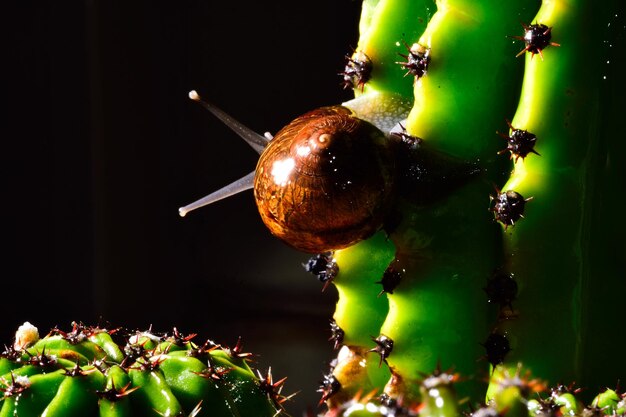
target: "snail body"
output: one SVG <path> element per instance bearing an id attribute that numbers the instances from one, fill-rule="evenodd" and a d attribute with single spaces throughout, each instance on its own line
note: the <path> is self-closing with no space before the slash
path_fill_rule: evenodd
<path id="1" fill-rule="evenodd" d="M 197 201 L 179 209 L 181 217 L 190 211 L 248 189 L 254 189 L 255 200 L 262 219 L 271 233 L 298 250 L 311 253 L 321 253 L 345 248 L 369 237 L 382 228 L 389 218 L 398 196 L 408 197 L 411 202 L 422 203 L 434 197 L 433 190 L 440 191 L 471 175 L 476 167 L 460 164 L 436 153 L 419 147 L 420 140 L 409 136 L 403 131 L 386 133 L 345 106 L 322 107 L 298 117 L 278 132 L 274 138 L 268 134 L 261 136 L 241 124 L 212 104 L 201 100 L 197 93 L 191 91 L 190 96 L 219 118 L 252 146 L 260 155 L 256 170 L 237 181 Z"/>

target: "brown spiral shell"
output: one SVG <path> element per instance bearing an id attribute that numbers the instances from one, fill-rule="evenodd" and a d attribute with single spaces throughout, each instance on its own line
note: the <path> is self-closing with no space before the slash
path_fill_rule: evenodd
<path id="1" fill-rule="evenodd" d="M 305 252 L 318 253 L 344 248 L 368 237 L 381 228 L 393 199 L 396 168 L 392 151 L 386 135 L 370 123 L 356 117 L 350 109 L 339 106 L 321 108 L 302 115 L 280 130 L 261 155 L 257 166 L 254 184 L 254 194 L 261 217 L 266 225 L 273 234 L 295 248 Z"/>

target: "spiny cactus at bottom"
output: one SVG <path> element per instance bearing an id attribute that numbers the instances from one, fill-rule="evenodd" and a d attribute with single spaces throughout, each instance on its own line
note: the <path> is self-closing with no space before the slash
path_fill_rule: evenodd
<path id="1" fill-rule="evenodd" d="M 260 417 L 278 415 L 283 411 L 282 404 L 286 399 L 281 393 L 284 380 L 274 381 L 270 369 L 266 374 L 254 373 L 247 363 L 252 354 L 244 352 L 240 341 L 231 349 L 208 340 L 200 346 L 191 341 L 196 334 L 183 335 L 175 328 L 171 333 L 159 334 L 149 331 L 108 330 L 75 323 L 68 332 L 55 328 L 45 337 L 39 338 L 38 329 L 26 322 L 16 333 L 15 341 L 0 354 L 0 417 L 71 416 L 91 417 L 164 416 Z"/>
<path id="2" fill-rule="evenodd" d="M 514 374 L 506 372 L 493 380 L 495 386 L 493 398 L 479 407 L 456 394 L 455 383 L 463 378 L 457 374 L 436 370 L 415 383 L 415 390 L 420 391 L 421 401 L 406 401 L 402 398 L 394 399 L 386 395 L 375 395 L 374 391 L 367 394 L 359 393 L 353 398 L 334 407 L 324 414 L 324 417 L 453 417 L 459 416 L 474 417 L 555 417 L 566 416 L 599 417 L 607 416 L 620 417 L 626 416 L 626 395 L 609 388 L 598 394 L 590 404 L 585 406 L 579 397 L 582 389 L 560 384 L 550 388 L 540 380 L 533 379 L 519 366 Z"/>

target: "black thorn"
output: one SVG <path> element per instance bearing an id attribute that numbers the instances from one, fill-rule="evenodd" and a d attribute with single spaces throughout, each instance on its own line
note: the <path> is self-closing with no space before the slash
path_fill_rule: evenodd
<path id="1" fill-rule="evenodd" d="M 333 374 L 329 373 L 330 374 L 324 374 L 323 378 L 317 391 L 318 392 L 322 393 L 319 405 L 326 401 L 338 392 L 341 388 L 341 384 Z"/>
<path id="2" fill-rule="evenodd" d="M 402 54 L 398 54 L 407 61 L 401 62 L 395 62 L 408 71 L 405 76 L 410 74 L 414 76 L 418 79 L 424 76 L 426 73 L 431 60 L 430 55 L 430 49 L 416 43 L 410 46 L 405 42 L 404 43 L 409 55 Z"/>
<path id="3" fill-rule="evenodd" d="M 331 332 L 331 336 L 328 340 L 333 342 L 333 347 L 335 350 L 339 348 L 343 343 L 345 333 L 337 324 L 335 320 L 331 320 L 330 323 Z"/>
<path id="4" fill-rule="evenodd" d="M 362 92 L 365 84 L 370 80 L 373 67 L 372 62 L 368 56 L 361 52 L 356 52 L 351 56 L 345 56 L 346 62 L 343 72 L 339 73 L 343 78 L 342 84 L 344 89 L 350 88 L 354 89 L 359 88 Z"/>
<path id="5" fill-rule="evenodd" d="M 506 355 L 511 351 L 510 344 L 506 336 L 496 333 L 491 333 L 488 337 L 486 341 L 481 345 L 486 349 L 486 354 L 485 356 L 488 362 L 494 367 L 504 361 Z"/>
<path id="6" fill-rule="evenodd" d="M 382 289 L 379 296 L 385 293 L 393 294 L 393 292 L 398 285 L 401 281 L 405 271 L 404 269 L 400 270 L 396 270 L 393 266 L 389 266 L 385 271 L 381 280 L 376 282 L 377 283 L 382 285 Z"/>
<path id="7" fill-rule="evenodd" d="M 488 302 L 498 304 L 502 307 L 507 306 L 511 307 L 513 302 L 517 296 L 518 288 L 517 282 L 514 279 L 512 274 L 506 273 L 501 270 L 496 270 L 488 280 L 487 284 L 483 289 L 487 295 Z"/>
<path id="8" fill-rule="evenodd" d="M 512 190 L 509 190 L 505 192 L 500 192 L 495 196 L 490 196 L 494 206 L 489 209 L 494 213 L 495 220 L 501 222 L 506 227 L 515 225 L 516 221 L 523 217 L 526 202 L 533 198 L 532 197 L 526 199 L 520 194 Z"/>
<path id="9" fill-rule="evenodd" d="M 328 285 L 332 282 L 339 272 L 339 268 L 333 257 L 332 251 L 312 256 L 303 266 L 306 271 L 316 276 L 318 280 L 324 284 L 323 289 L 326 289 Z"/>
<path id="10" fill-rule="evenodd" d="M 375 338 L 373 336 L 372 339 L 376 344 L 377 346 L 368 352 L 374 352 L 380 354 L 380 361 L 379 366 L 381 366 L 384 361 L 386 364 L 386 360 L 392 352 L 394 343 L 392 339 L 384 335 L 381 335 Z"/>

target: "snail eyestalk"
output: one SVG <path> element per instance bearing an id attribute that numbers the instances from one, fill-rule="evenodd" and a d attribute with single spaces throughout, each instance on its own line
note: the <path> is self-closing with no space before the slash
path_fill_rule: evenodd
<path id="1" fill-rule="evenodd" d="M 213 203 L 241 192 L 253 188 L 255 172 L 251 172 L 251 173 L 228 185 L 198 200 L 183 207 L 179 208 L 179 214 L 182 218 L 188 213 L 196 209 Z"/>
<path id="2" fill-rule="evenodd" d="M 236 120 L 214 105 L 202 99 L 194 89 L 189 92 L 189 98 L 197 102 L 214 115 L 241 137 L 256 151 L 261 154 L 272 137 L 269 133 L 261 135 L 253 131 Z M 213 203 L 254 187 L 254 179 L 255 173 L 253 172 L 236 181 L 198 200 L 183 207 L 179 208 L 179 214 L 182 218 L 188 213 L 196 209 Z"/>
<path id="3" fill-rule="evenodd" d="M 199 103 L 203 107 L 214 115 L 249 144 L 257 153 L 261 154 L 269 141 L 267 136 L 260 135 L 233 118 L 213 104 L 203 100 L 195 90 L 191 90 L 189 93 L 189 98 Z"/>

